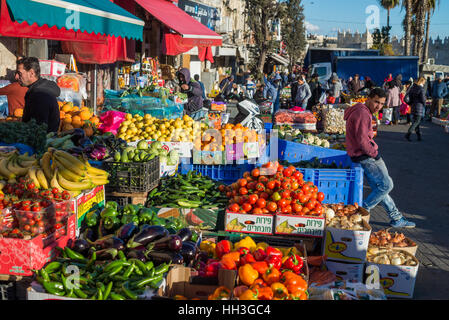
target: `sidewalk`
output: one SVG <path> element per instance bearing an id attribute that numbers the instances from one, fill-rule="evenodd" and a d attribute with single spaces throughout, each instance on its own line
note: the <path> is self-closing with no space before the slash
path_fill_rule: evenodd
<path id="1" fill-rule="evenodd" d="M 412 143 L 405 140 L 404 135 L 408 129 L 408 125 L 385 126 L 381 125 L 375 140 L 379 146 L 379 151 L 386 164 L 395 186 L 390 194 L 405 217 L 414 221 L 418 226 L 414 229 L 398 229 L 419 244 L 416 256 L 420 262 L 414 293 L 414 299 L 449 299 L 449 134 L 445 133 L 442 127 L 425 121 L 421 128 L 424 141 L 416 142 L 416 134 L 412 135 Z M 373 228 L 373 232 L 389 227 L 389 219 L 382 206 L 377 206 L 371 213 L 370 223 Z M 364 192 L 366 196 L 371 191 L 365 182 Z"/>

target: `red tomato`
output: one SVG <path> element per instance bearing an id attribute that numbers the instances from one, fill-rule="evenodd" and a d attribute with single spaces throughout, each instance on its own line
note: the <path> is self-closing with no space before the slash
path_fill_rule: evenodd
<path id="1" fill-rule="evenodd" d="M 323 192 L 318 192 L 317 195 L 317 199 L 320 203 L 321 202 L 324 200 L 325 196 Z"/>
<path id="2" fill-rule="evenodd" d="M 297 181 L 300 180 L 304 179 L 303 178 L 303 174 L 301 172 L 296 170 L 292 175 Z"/>
<path id="3" fill-rule="evenodd" d="M 302 190 L 305 194 L 306 193 L 310 192 L 310 185 L 306 184 L 302 186 Z"/>
<path id="4" fill-rule="evenodd" d="M 291 205 L 286 205 L 286 206 L 282 208 L 282 213 L 286 214 L 290 214 L 292 213 L 292 209 Z"/>
<path id="5" fill-rule="evenodd" d="M 291 169 L 292 168 L 285 168 L 283 171 L 283 175 L 287 177 L 288 177 L 292 176 L 293 172 Z"/>
<path id="6" fill-rule="evenodd" d="M 299 183 L 297 181 L 293 181 L 291 184 L 291 189 L 293 190 L 297 190 L 299 187 Z"/>
<path id="7" fill-rule="evenodd" d="M 283 190 L 281 194 L 281 197 L 284 198 L 289 198 L 291 194 L 292 193 L 288 190 Z"/>
<path id="8" fill-rule="evenodd" d="M 261 198 L 257 200 L 256 206 L 259 208 L 264 208 L 266 205 L 266 200 L 263 198 Z"/>
<path id="9" fill-rule="evenodd" d="M 303 204 L 307 202 L 308 200 L 307 196 L 305 194 L 301 194 L 299 197 L 299 201 Z"/>
<path id="10" fill-rule="evenodd" d="M 247 203 L 244 203 L 242 206 L 242 207 L 245 212 L 249 212 L 253 209 L 252 208 L 251 204 Z"/>
<path id="11" fill-rule="evenodd" d="M 316 215 L 321 215 L 323 212 L 323 208 L 321 204 L 319 203 L 317 203 L 314 208 L 314 211 L 318 214 Z"/>
<path id="12" fill-rule="evenodd" d="M 239 194 L 242 195 L 246 195 L 248 193 L 248 189 L 244 188 L 246 187 L 241 187 L 239 190 Z"/>
<path id="13" fill-rule="evenodd" d="M 265 199 L 265 200 L 269 199 L 269 194 L 265 192 L 262 192 L 259 197 L 260 198 Z"/>
<path id="14" fill-rule="evenodd" d="M 278 164 L 277 168 L 277 172 L 282 173 L 284 169 L 284 166 L 283 166 L 279 164 Z"/>
<path id="15" fill-rule="evenodd" d="M 309 211 L 310 211 L 307 207 L 303 207 L 302 211 L 301 211 L 303 215 L 308 215 Z"/>
<path id="16" fill-rule="evenodd" d="M 263 208 L 261 209 L 263 214 L 269 214 L 270 213 L 268 209 L 267 208 Z"/>
<path id="17" fill-rule="evenodd" d="M 287 204 L 287 200 L 283 198 L 279 200 L 278 203 L 277 203 L 280 208 L 282 208 L 286 206 Z"/>
<path id="18" fill-rule="evenodd" d="M 266 185 L 268 189 L 274 189 L 276 186 L 276 182 L 273 180 L 269 181 L 268 181 Z"/>
<path id="19" fill-rule="evenodd" d="M 25 224 L 27 225 L 24 225 L 23 229 L 26 231 L 30 231 L 31 227 L 29 224 Z"/>
<path id="20" fill-rule="evenodd" d="M 257 208 L 257 207 L 253 209 L 253 214 L 263 214 L 263 212 L 261 208 Z"/>
<path id="21" fill-rule="evenodd" d="M 246 178 L 250 177 L 251 175 L 252 174 L 248 171 L 246 171 L 245 173 L 244 171 L 243 177 Z"/>
<path id="22" fill-rule="evenodd" d="M 256 189 L 258 192 L 262 192 L 265 191 L 265 186 L 264 184 L 259 182 L 259 183 L 256 184 Z"/>
<path id="23" fill-rule="evenodd" d="M 313 202 L 312 201 L 308 201 L 306 204 L 306 206 L 309 210 L 313 210 L 315 206 Z"/>
<path id="24" fill-rule="evenodd" d="M 291 183 L 288 181 L 284 181 L 281 186 L 283 190 L 284 189 L 290 190 L 291 188 Z"/>
<path id="25" fill-rule="evenodd" d="M 240 208 L 241 207 L 237 204 L 236 203 L 232 204 L 230 207 L 229 205 L 229 210 L 232 212 L 237 213 L 235 212 L 239 212 Z"/>
<path id="26" fill-rule="evenodd" d="M 258 177 L 260 174 L 260 170 L 257 168 L 256 168 L 251 171 L 251 175 L 254 177 Z"/>
<path id="27" fill-rule="evenodd" d="M 256 203 L 258 199 L 258 195 L 257 194 L 253 194 L 248 197 L 248 202 L 252 205 Z"/>
<path id="28" fill-rule="evenodd" d="M 293 206 L 293 210 L 296 214 L 297 213 L 301 212 L 302 208 L 303 208 L 301 204 L 297 203 L 294 203 Z"/>
<path id="29" fill-rule="evenodd" d="M 265 184 L 267 183 L 269 179 L 265 176 L 259 176 L 259 177 L 258 181 L 264 184 Z"/>
<path id="30" fill-rule="evenodd" d="M 246 187 L 247 187 L 248 190 L 254 190 L 256 185 L 256 182 L 252 181 L 248 183 Z"/>
<path id="31" fill-rule="evenodd" d="M 277 209 L 277 204 L 275 202 L 271 201 L 269 203 L 268 201 L 267 209 L 271 212 L 275 212 Z"/>
<path id="32" fill-rule="evenodd" d="M 239 178 L 238 183 L 240 187 L 245 187 L 248 183 L 249 182 L 245 179 L 240 179 Z"/>

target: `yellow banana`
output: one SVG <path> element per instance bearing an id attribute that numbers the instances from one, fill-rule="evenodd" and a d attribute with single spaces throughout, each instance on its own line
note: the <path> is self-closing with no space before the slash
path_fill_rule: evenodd
<path id="1" fill-rule="evenodd" d="M 42 169 L 38 168 L 36 171 L 36 176 L 42 189 L 48 189 L 48 182 Z"/>
<path id="2" fill-rule="evenodd" d="M 51 154 L 50 152 L 45 152 L 42 157 L 40 163 L 40 165 L 44 173 L 47 180 L 48 181 L 50 181 L 52 178 L 53 174 L 50 166 Z"/>
<path id="3" fill-rule="evenodd" d="M 81 194 L 81 191 L 77 190 L 79 191 L 68 191 L 70 194 L 72 198 L 74 198 Z"/>
<path id="4" fill-rule="evenodd" d="M 28 168 L 24 168 L 18 165 L 16 161 L 16 156 L 14 156 L 10 158 L 7 165 L 8 170 L 12 172 L 18 176 L 24 176 L 27 174 L 28 170 Z"/>
<path id="5" fill-rule="evenodd" d="M 57 150 L 53 153 L 59 158 L 63 158 L 70 162 L 71 164 L 71 166 L 73 166 L 79 169 L 79 170 L 86 171 L 87 169 L 86 165 L 81 161 L 77 158 L 66 152 L 58 150 Z"/>
<path id="6" fill-rule="evenodd" d="M 58 173 L 58 168 L 56 168 L 53 177 L 51 179 L 50 184 L 51 188 L 57 188 L 59 192 L 61 192 L 65 189 L 63 187 L 59 185 L 57 177 Z"/>
<path id="7" fill-rule="evenodd" d="M 87 166 L 87 171 L 90 176 L 106 176 L 106 177 L 110 174 L 107 171 L 90 166 Z"/>
<path id="8" fill-rule="evenodd" d="M 9 170 L 8 171 L 7 164 L 10 158 L 3 158 L 0 162 L 0 174 L 6 179 L 14 179 L 16 176 L 16 174 L 15 174 Z"/>
<path id="9" fill-rule="evenodd" d="M 81 169 L 77 166 L 74 166 L 72 162 L 68 161 L 66 158 L 59 156 L 56 153 L 54 156 L 57 162 L 58 162 L 64 166 L 67 169 L 73 172 L 77 175 L 81 177 L 86 177 L 86 171 L 85 169 Z"/>
<path id="10" fill-rule="evenodd" d="M 69 181 L 78 182 L 82 181 L 84 179 L 85 175 L 81 176 L 76 173 L 72 171 L 68 168 L 63 165 L 58 158 L 55 157 L 54 160 L 55 165 L 59 168 L 58 169 L 59 174 Z"/>
<path id="11" fill-rule="evenodd" d="M 63 177 L 57 172 L 56 174 L 59 185 L 65 189 L 65 190 L 72 191 L 80 191 L 84 190 L 89 189 L 92 187 L 92 183 L 90 180 L 86 180 L 81 182 L 73 182 L 68 180 Z"/>
<path id="12" fill-rule="evenodd" d="M 33 166 L 29 169 L 28 174 L 28 175 L 35 185 L 36 188 L 40 189 L 41 187 L 39 180 L 37 179 L 36 172 L 36 167 Z"/>
<path id="13" fill-rule="evenodd" d="M 91 177 L 93 176 L 90 177 L 93 184 L 97 186 L 100 185 L 105 185 L 109 183 L 109 180 L 107 178 L 99 177 Z"/>

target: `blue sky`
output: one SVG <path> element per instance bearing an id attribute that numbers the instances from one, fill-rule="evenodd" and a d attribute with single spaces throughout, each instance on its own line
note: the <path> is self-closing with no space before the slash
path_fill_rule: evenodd
<path id="1" fill-rule="evenodd" d="M 379 14 L 380 26 L 386 26 L 387 22 L 387 11 L 380 7 L 377 0 L 302 0 L 305 10 L 306 24 L 310 33 L 332 36 L 337 36 L 337 29 L 344 30 L 351 29 L 352 33 L 357 30 L 361 33 L 365 32 L 366 26 L 365 22 L 369 15 L 365 13 L 366 8 L 373 4 L 380 8 Z M 449 0 L 441 0 L 439 8 L 435 12 L 431 19 L 430 36 L 435 39 L 438 35 L 442 38 L 449 36 Z M 390 11 L 390 24 L 392 27 L 391 35 L 403 36 L 402 26 L 401 24 L 406 11 L 402 7 L 398 7 Z"/>

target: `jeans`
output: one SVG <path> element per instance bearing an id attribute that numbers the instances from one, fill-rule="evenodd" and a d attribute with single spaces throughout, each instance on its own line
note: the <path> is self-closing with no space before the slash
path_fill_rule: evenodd
<path id="1" fill-rule="evenodd" d="M 392 120 L 395 124 L 396 123 L 399 121 L 400 114 L 399 116 L 399 106 L 396 106 L 394 107 L 393 108 Z"/>
<path id="2" fill-rule="evenodd" d="M 420 128 L 420 124 L 423 118 L 422 116 L 414 114 L 413 117 L 413 122 L 411 126 L 409 127 L 408 132 L 410 135 L 414 130 L 418 136 L 421 135 Z"/>
<path id="3" fill-rule="evenodd" d="M 438 118 L 440 117 L 442 105 L 443 105 L 443 100 L 445 99 L 433 98 L 429 116 L 431 120 L 431 118 L 436 116 Z M 436 115 L 435 113 L 436 110 Z"/>
<path id="4" fill-rule="evenodd" d="M 360 164 L 363 168 L 366 179 L 372 190 L 372 191 L 363 202 L 363 207 L 369 211 L 375 207 L 380 203 L 384 208 L 392 220 L 398 220 L 403 217 L 397 208 L 393 200 L 389 195 L 389 193 L 393 188 L 393 182 L 388 173 L 388 171 L 382 158 L 376 160 L 372 158 L 368 158 L 368 159 L 361 161 Z"/>

